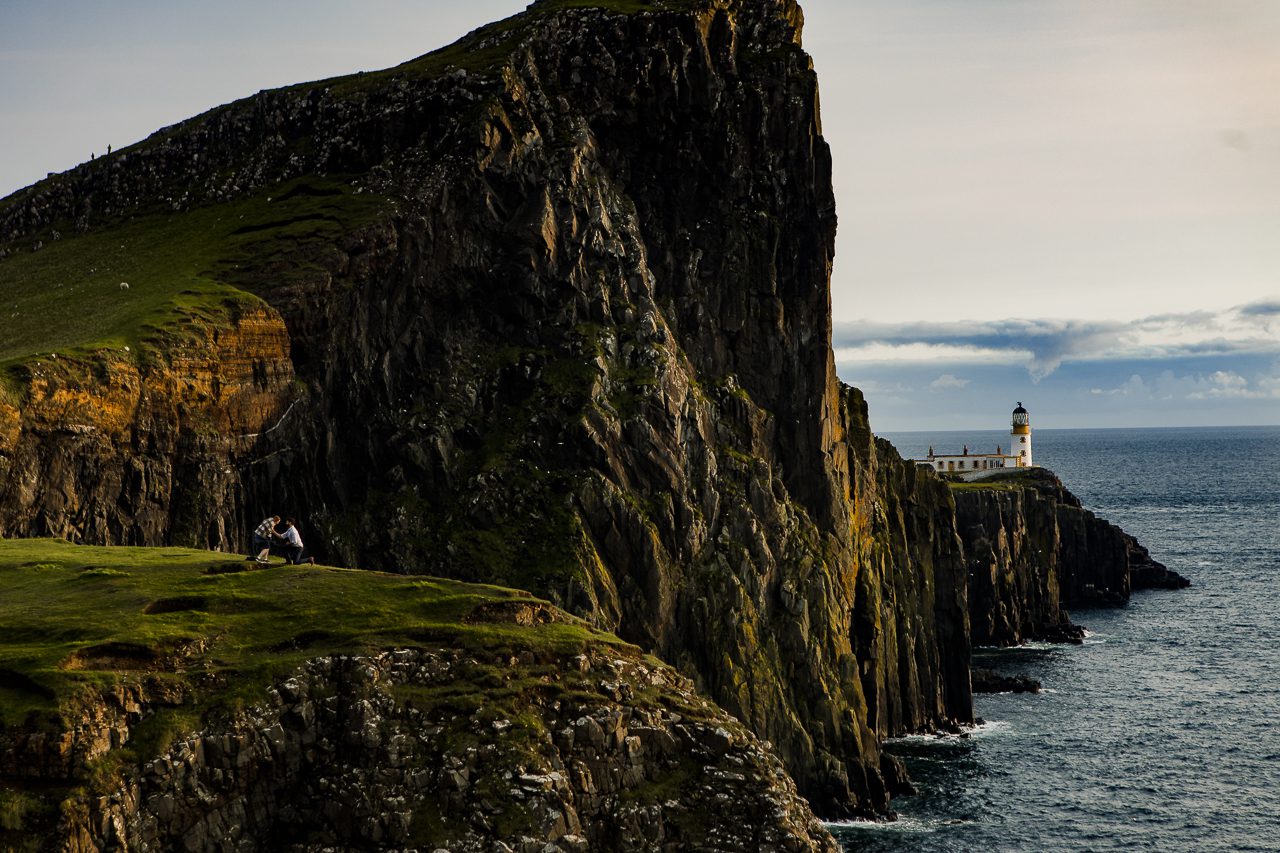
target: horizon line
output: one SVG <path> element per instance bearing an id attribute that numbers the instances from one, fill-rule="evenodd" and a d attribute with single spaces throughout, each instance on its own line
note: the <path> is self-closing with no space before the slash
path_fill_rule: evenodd
<path id="1" fill-rule="evenodd" d="M 1129 426 L 1119 427 L 1113 426 L 1061 427 L 1033 427 L 1033 431 L 1037 431 L 1097 430 L 1121 431 L 1126 430 L 1183 429 L 1280 429 L 1280 423 L 1273 424 L 1238 424 Z M 878 435 L 891 433 L 910 434 L 939 433 L 962 433 L 980 431 L 1004 431 L 1005 427 L 976 427 L 972 428 L 938 429 L 892 429 L 881 431 L 872 428 L 872 433 Z"/>

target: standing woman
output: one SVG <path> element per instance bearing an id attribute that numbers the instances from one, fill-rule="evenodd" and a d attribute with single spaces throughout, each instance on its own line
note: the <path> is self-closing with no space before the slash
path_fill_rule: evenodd
<path id="1" fill-rule="evenodd" d="M 269 563 L 269 556 L 272 538 L 280 538 L 275 529 L 281 518 L 277 514 L 262 521 L 253 533 L 253 547 L 258 553 L 254 559 L 261 564 Z"/>

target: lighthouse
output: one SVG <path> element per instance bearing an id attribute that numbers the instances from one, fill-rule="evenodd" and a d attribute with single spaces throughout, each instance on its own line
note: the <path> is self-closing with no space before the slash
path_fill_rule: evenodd
<path id="1" fill-rule="evenodd" d="M 998 444 L 994 453 L 971 452 L 970 446 L 965 444 L 960 454 L 937 454 L 930 445 L 927 458 L 913 460 L 921 466 L 952 479 L 970 482 L 1001 474 L 1011 468 L 1024 468 L 1033 467 L 1031 444 L 1031 432 L 1027 410 L 1019 402 L 1012 414 L 1011 443 L 1008 452 L 1003 452 Z"/>
<path id="2" fill-rule="evenodd" d="M 1010 454 L 1017 457 L 1016 462 L 1017 467 L 1033 467 L 1031 436 L 1028 413 L 1019 400 L 1012 414 L 1011 439 Z"/>

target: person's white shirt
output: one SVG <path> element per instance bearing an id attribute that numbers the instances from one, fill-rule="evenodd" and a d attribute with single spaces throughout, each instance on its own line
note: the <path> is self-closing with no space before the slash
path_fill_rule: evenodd
<path id="1" fill-rule="evenodd" d="M 289 545 L 300 548 L 304 546 L 296 527 L 290 525 L 283 534 L 283 538 Z"/>

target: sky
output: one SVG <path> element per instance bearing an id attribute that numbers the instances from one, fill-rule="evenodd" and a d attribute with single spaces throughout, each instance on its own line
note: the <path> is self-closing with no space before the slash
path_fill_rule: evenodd
<path id="1" fill-rule="evenodd" d="M 808 0 L 805 40 L 820 76 L 824 134 L 832 148 L 839 224 L 832 294 L 834 344 L 840 378 L 865 390 L 876 431 L 999 428 L 1018 399 L 1025 402 L 1037 427 L 1280 424 L 1280 3 L 1276 0 Z M 223 102 L 267 88 L 393 65 L 448 43 L 476 26 L 523 9 L 523 0 L 435 0 L 152 2 L 148 0 L 0 0 L 0 196 Z"/>

